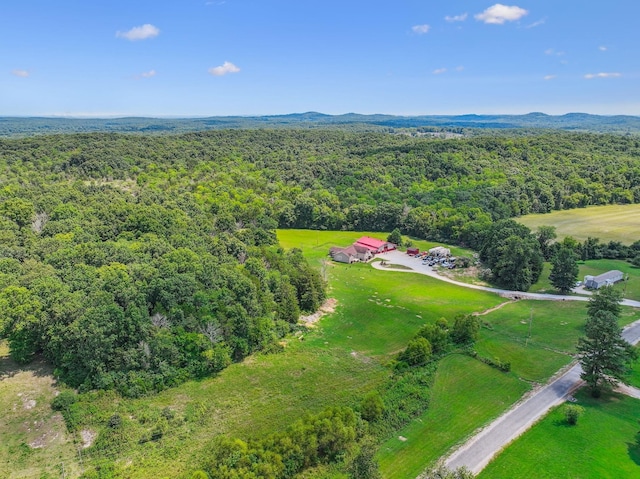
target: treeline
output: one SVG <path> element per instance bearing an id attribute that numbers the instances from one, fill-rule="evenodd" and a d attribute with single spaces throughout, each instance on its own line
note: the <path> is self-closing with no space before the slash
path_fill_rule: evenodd
<path id="1" fill-rule="evenodd" d="M 277 245 L 273 221 L 263 215 L 243 225 L 198 200 L 194 192 L 174 192 L 142 185 L 102 184 L 86 181 L 81 175 L 65 181 L 45 176 L 29 179 L 7 175 L 0 197 L 0 336 L 8 339 L 12 357 L 22 363 L 41 353 L 55 366 L 55 374 L 72 387 L 115 389 L 128 396 L 137 396 L 169 387 L 191 378 L 212 374 L 256 351 L 277 346 L 277 340 L 295 328 L 300 311 L 315 311 L 324 299 L 324 284 L 318 272 L 310 268 L 299 250 L 285 252 Z"/>
<path id="2" fill-rule="evenodd" d="M 406 234 L 465 243 L 477 228 L 492 221 L 532 213 L 602 204 L 640 202 L 640 139 L 613 135 L 552 132 L 526 137 L 483 137 L 448 140 L 323 130 L 232 130 L 159 137 L 98 134 L 55 136 L 0 141 L 0 151 L 8 176 L 20 174 L 24 181 L 48 181 L 54 179 L 134 180 L 135 184 L 173 190 L 177 195 L 189 190 L 215 212 L 231 216 L 236 222 L 251 223 L 264 215 L 283 228 L 316 228 L 390 231 L 399 226 Z"/>
<path id="3" fill-rule="evenodd" d="M 640 202 L 640 139 L 608 135 L 556 133 L 514 138 L 488 137 L 448 140 L 326 130 L 232 130 L 159 137 L 110 134 L 62 135 L 0 141 L 0 336 L 8 338 L 14 358 L 23 362 L 42 352 L 56 367 L 56 374 L 73 386 L 115 388 L 127 395 L 138 395 L 223 369 L 229 362 L 266 347 L 291 330 L 300 310 L 313 311 L 325 297 L 322 281 L 298 252 L 285 253 L 276 244 L 275 227 L 287 227 L 391 231 L 399 227 L 405 234 L 466 244 L 480 251 L 498 284 L 525 290 L 539 272 L 543 248 L 530 233 L 503 220 L 515 215 L 595 204 Z M 508 264 L 527 248 L 521 272 Z"/>

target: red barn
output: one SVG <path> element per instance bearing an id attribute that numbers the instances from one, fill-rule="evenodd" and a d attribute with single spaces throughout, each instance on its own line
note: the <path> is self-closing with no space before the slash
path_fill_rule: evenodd
<path id="1" fill-rule="evenodd" d="M 358 239 L 354 244 L 368 248 L 371 252 L 375 254 L 380 253 L 387 251 L 395 250 L 397 245 L 385 241 L 365 236 Z"/>

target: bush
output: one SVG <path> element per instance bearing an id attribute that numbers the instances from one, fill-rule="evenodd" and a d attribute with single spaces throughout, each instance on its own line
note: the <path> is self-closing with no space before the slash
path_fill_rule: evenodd
<path id="1" fill-rule="evenodd" d="M 362 418 L 370 422 L 379 420 L 382 416 L 384 412 L 384 404 L 381 396 L 378 391 L 372 391 L 364 398 L 361 404 L 360 411 Z"/>
<path id="2" fill-rule="evenodd" d="M 566 422 L 570 425 L 576 425 L 580 416 L 584 413 L 584 409 L 580 406 L 574 405 L 566 405 L 564 409 L 564 413 Z"/>
<path id="3" fill-rule="evenodd" d="M 59 395 L 54 398 L 51 404 L 52 409 L 58 411 L 67 411 L 71 405 L 77 401 L 77 396 L 74 392 L 70 391 L 62 391 Z"/>
<path id="4" fill-rule="evenodd" d="M 430 360 L 432 353 L 432 347 L 428 340 L 422 337 L 418 337 L 410 341 L 406 349 L 401 354 L 400 352 L 399 360 L 411 366 L 416 366 L 423 365 Z"/>
<path id="5" fill-rule="evenodd" d="M 477 316 L 470 315 L 458 315 L 455 319 L 453 327 L 450 333 L 452 341 L 458 344 L 465 344 L 474 342 L 477 339 L 480 328 L 480 322 Z"/>
<path id="6" fill-rule="evenodd" d="M 482 362 L 501 371 L 505 372 L 509 372 L 511 369 L 511 363 L 507 361 L 504 362 L 497 358 L 493 359 L 480 356 L 476 355 L 474 356 Z"/>

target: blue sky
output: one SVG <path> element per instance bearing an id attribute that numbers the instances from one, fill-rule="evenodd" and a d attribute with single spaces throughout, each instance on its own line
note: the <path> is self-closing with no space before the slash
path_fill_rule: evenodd
<path id="1" fill-rule="evenodd" d="M 507 0 L 502 4 L 493 1 L 265 0 L 2 0 L 0 6 L 0 115 L 135 116 L 182 116 L 279 114 L 309 111 L 337 114 L 348 112 L 402 114 L 524 113 L 535 111 L 556 114 L 575 112 L 640 115 L 640 34 L 636 25 L 640 16 L 639 0 L 590 1 L 586 0 Z"/>

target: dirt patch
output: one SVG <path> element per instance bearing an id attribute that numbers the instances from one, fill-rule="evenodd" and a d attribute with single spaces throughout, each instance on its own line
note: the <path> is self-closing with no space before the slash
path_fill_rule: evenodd
<path id="1" fill-rule="evenodd" d="M 488 314 L 499 309 L 508 304 L 514 303 L 514 302 L 518 300 L 510 300 L 493 307 L 481 312 L 474 312 L 473 315 L 476 316 L 480 316 Z"/>
<path id="2" fill-rule="evenodd" d="M 357 359 L 366 364 L 368 364 L 373 360 L 369 357 L 358 353 L 359 352 L 353 351 L 349 354 L 355 359 Z"/>
<path id="3" fill-rule="evenodd" d="M 489 284 L 479 278 L 480 268 L 476 266 L 470 266 L 466 268 L 456 268 L 451 270 L 444 268 L 437 268 L 437 273 L 450 279 L 480 286 L 489 286 Z"/>
<path id="4" fill-rule="evenodd" d="M 83 450 L 91 446 L 95 440 L 97 436 L 97 432 L 87 429 L 85 429 L 80 432 L 82 443 Z"/>
<path id="5" fill-rule="evenodd" d="M 310 315 L 300 317 L 300 321 L 304 323 L 309 327 L 313 327 L 319 320 L 319 319 L 326 314 L 333 313 L 337 305 L 337 300 L 333 298 L 329 298 L 322 304 L 318 311 Z"/>

